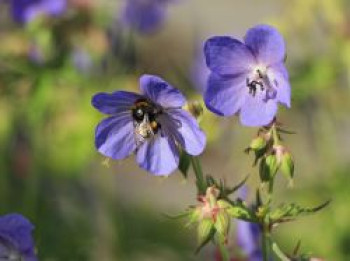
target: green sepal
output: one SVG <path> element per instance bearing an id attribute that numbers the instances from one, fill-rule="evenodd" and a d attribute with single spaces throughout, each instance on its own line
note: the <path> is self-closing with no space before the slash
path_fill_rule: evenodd
<path id="1" fill-rule="evenodd" d="M 267 142 L 266 141 L 263 137 L 259 136 L 255 138 L 251 141 L 249 148 L 252 150 L 257 151 L 255 150 L 260 150 L 266 147 Z"/>
<path id="2" fill-rule="evenodd" d="M 173 219 L 173 220 L 185 218 L 191 216 L 191 211 L 187 211 L 176 215 L 164 214 L 163 214 L 166 218 Z"/>
<path id="3" fill-rule="evenodd" d="M 200 221 L 201 215 L 201 210 L 197 207 L 195 208 L 189 213 L 188 217 L 188 221 L 187 226 L 189 226 L 194 223 L 198 222 L 199 219 Z"/>
<path id="4" fill-rule="evenodd" d="M 259 172 L 260 178 L 262 182 L 268 182 L 272 179 L 273 179 L 275 175 L 277 172 L 279 166 L 278 165 L 277 159 L 275 155 L 268 155 L 267 157 L 263 158 L 260 162 L 259 168 Z"/>
<path id="5" fill-rule="evenodd" d="M 198 246 L 196 250 L 196 253 L 198 253 L 202 247 L 204 247 L 213 237 L 215 233 L 215 229 L 214 225 L 213 220 L 209 218 L 205 218 L 199 222 L 197 230 L 197 234 Z"/>
<path id="6" fill-rule="evenodd" d="M 181 152 L 179 163 L 178 169 L 179 169 L 185 179 L 187 179 L 188 175 L 188 172 L 190 168 L 191 164 L 191 156 L 188 154 L 183 150 Z"/>
<path id="7" fill-rule="evenodd" d="M 255 155 L 255 159 L 253 165 L 253 166 L 257 166 L 256 165 L 261 158 L 263 158 L 267 151 L 267 147 L 265 147 L 259 150 L 256 150 L 254 151 Z"/>
<path id="8" fill-rule="evenodd" d="M 206 178 L 206 181 L 209 187 L 213 186 L 219 189 L 219 194 L 218 198 L 221 199 L 227 199 L 227 197 L 235 192 L 239 189 L 245 184 L 248 179 L 249 175 L 243 178 L 243 180 L 233 187 L 226 187 L 226 185 L 224 181 L 220 179 L 218 183 L 212 176 L 208 175 Z"/>
<path id="9" fill-rule="evenodd" d="M 214 223 L 215 228 L 219 235 L 226 237 L 228 233 L 229 229 L 230 219 L 229 215 L 225 212 L 227 211 L 220 211 L 216 216 L 215 225 Z"/>
<path id="10" fill-rule="evenodd" d="M 281 162 L 280 169 L 284 175 L 285 175 L 287 179 L 292 180 L 294 176 L 294 162 L 292 157 L 290 153 L 286 152 L 288 153 L 284 153 L 284 154 L 282 157 Z"/>
<path id="11" fill-rule="evenodd" d="M 272 211 L 269 215 L 272 222 L 273 223 L 277 223 L 289 221 L 294 220 L 296 217 L 315 213 L 321 210 L 327 206 L 330 202 L 330 200 L 329 200 L 316 207 L 310 208 L 305 208 L 293 203 L 287 205 L 283 205 L 276 209 Z"/>

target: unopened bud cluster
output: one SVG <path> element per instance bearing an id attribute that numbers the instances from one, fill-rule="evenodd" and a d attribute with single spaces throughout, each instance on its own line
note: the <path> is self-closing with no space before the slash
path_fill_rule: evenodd
<path id="1" fill-rule="evenodd" d="M 246 151 L 248 152 L 252 151 L 255 155 L 255 160 L 254 165 L 259 163 L 259 170 L 260 178 L 262 182 L 267 182 L 271 181 L 279 170 L 292 182 L 294 174 L 294 163 L 292 155 L 289 151 L 285 146 L 281 144 L 280 137 L 280 132 L 284 131 L 275 124 L 274 122 L 271 126 L 260 129 L 257 135 L 251 142 L 249 147 Z"/>
<path id="2" fill-rule="evenodd" d="M 198 197 L 199 204 L 191 210 L 190 217 L 190 223 L 197 223 L 198 225 L 197 230 L 199 246 L 215 236 L 220 240 L 225 241 L 226 237 L 228 233 L 230 220 L 229 216 L 227 212 L 228 203 L 222 199 L 218 199 L 219 194 L 219 190 L 215 187 L 210 187 L 206 189 L 206 194 Z"/>

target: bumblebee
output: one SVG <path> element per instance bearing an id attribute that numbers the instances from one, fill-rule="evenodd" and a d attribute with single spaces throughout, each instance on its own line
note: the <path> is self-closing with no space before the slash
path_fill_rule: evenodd
<path id="1" fill-rule="evenodd" d="M 141 99 L 137 101 L 132 109 L 132 113 L 134 129 L 134 134 L 137 147 L 142 144 L 145 140 L 149 139 L 158 133 L 161 126 L 157 121 L 157 115 L 161 114 L 161 110 L 157 108 L 157 106 L 153 104 L 146 100 Z"/>

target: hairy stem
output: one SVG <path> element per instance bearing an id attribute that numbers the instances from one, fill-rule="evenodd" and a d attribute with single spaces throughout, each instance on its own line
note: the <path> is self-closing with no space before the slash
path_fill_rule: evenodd
<path id="1" fill-rule="evenodd" d="M 201 164 L 198 157 L 191 156 L 191 160 L 193 168 L 196 178 L 196 184 L 198 192 L 198 194 L 203 195 L 205 194 L 207 186 L 204 178 L 202 169 Z"/>
<path id="2" fill-rule="evenodd" d="M 221 242 L 221 240 L 218 244 L 219 249 L 221 258 L 222 261 L 229 261 L 230 258 L 229 255 L 228 251 L 225 246 L 224 242 Z"/>
<path id="3" fill-rule="evenodd" d="M 263 255 L 263 259 L 264 261 L 268 261 L 272 260 L 272 251 L 271 244 L 272 240 L 271 239 L 271 235 L 269 230 L 267 226 L 264 224 L 262 229 L 261 238 L 262 249 Z"/>

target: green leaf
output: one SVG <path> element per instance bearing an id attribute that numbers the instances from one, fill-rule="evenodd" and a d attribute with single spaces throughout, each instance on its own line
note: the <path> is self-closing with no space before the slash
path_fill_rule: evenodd
<path id="1" fill-rule="evenodd" d="M 227 213 L 231 216 L 235 218 L 244 220 L 246 221 L 255 222 L 257 219 L 253 211 L 245 205 L 242 201 L 238 200 L 237 201 L 232 204 L 234 205 L 228 205 L 230 206 L 226 208 Z"/>
<path id="2" fill-rule="evenodd" d="M 288 134 L 296 134 L 296 132 L 295 131 L 291 131 L 281 128 L 278 127 L 277 130 L 279 133 Z"/>
<path id="3" fill-rule="evenodd" d="M 279 247 L 276 242 L 273 242 L 272 247 L 273 250 L 276 255 L 279 259 L 279 260 L 284 261 L 290 261 L 291 259 L 284 254 Z"/>
<path id="4" fill-rule="evenodd" d="M 247 175 L 242 181 L 235 186 L 231 188 L 224 188 L 223 190 L 223 194 L 225 194 L 221 196 L 228 196 L 233 193 L 237 191 L 239 189 L 245 184 L 248 179 L 249 175 Z"/>
<path id="5" fill-rule="evenodd" d="M 276 223 L 288 221 L 295 219 L 296 217 L 305 215 L 315 213 L 326 207 L 330 202 L 330 199 L 322 204 L 316 207 L 310 208 L 305 208 L 293 203 L 287 205 L 283 205 L 280 207 L 274 210 L 270 213 L 270 217 L 272 221 L 272 223 Z"/>
<path id="6" fill-rule="evenodd" d="M 184 151 L 182 151 L 180 157 L 179 166 L 178 168 L 184 177 L 185 178 L 189 177 L 188 176 L 188 172 L 191 164 L 191 156 L 189 155 Z"/>

